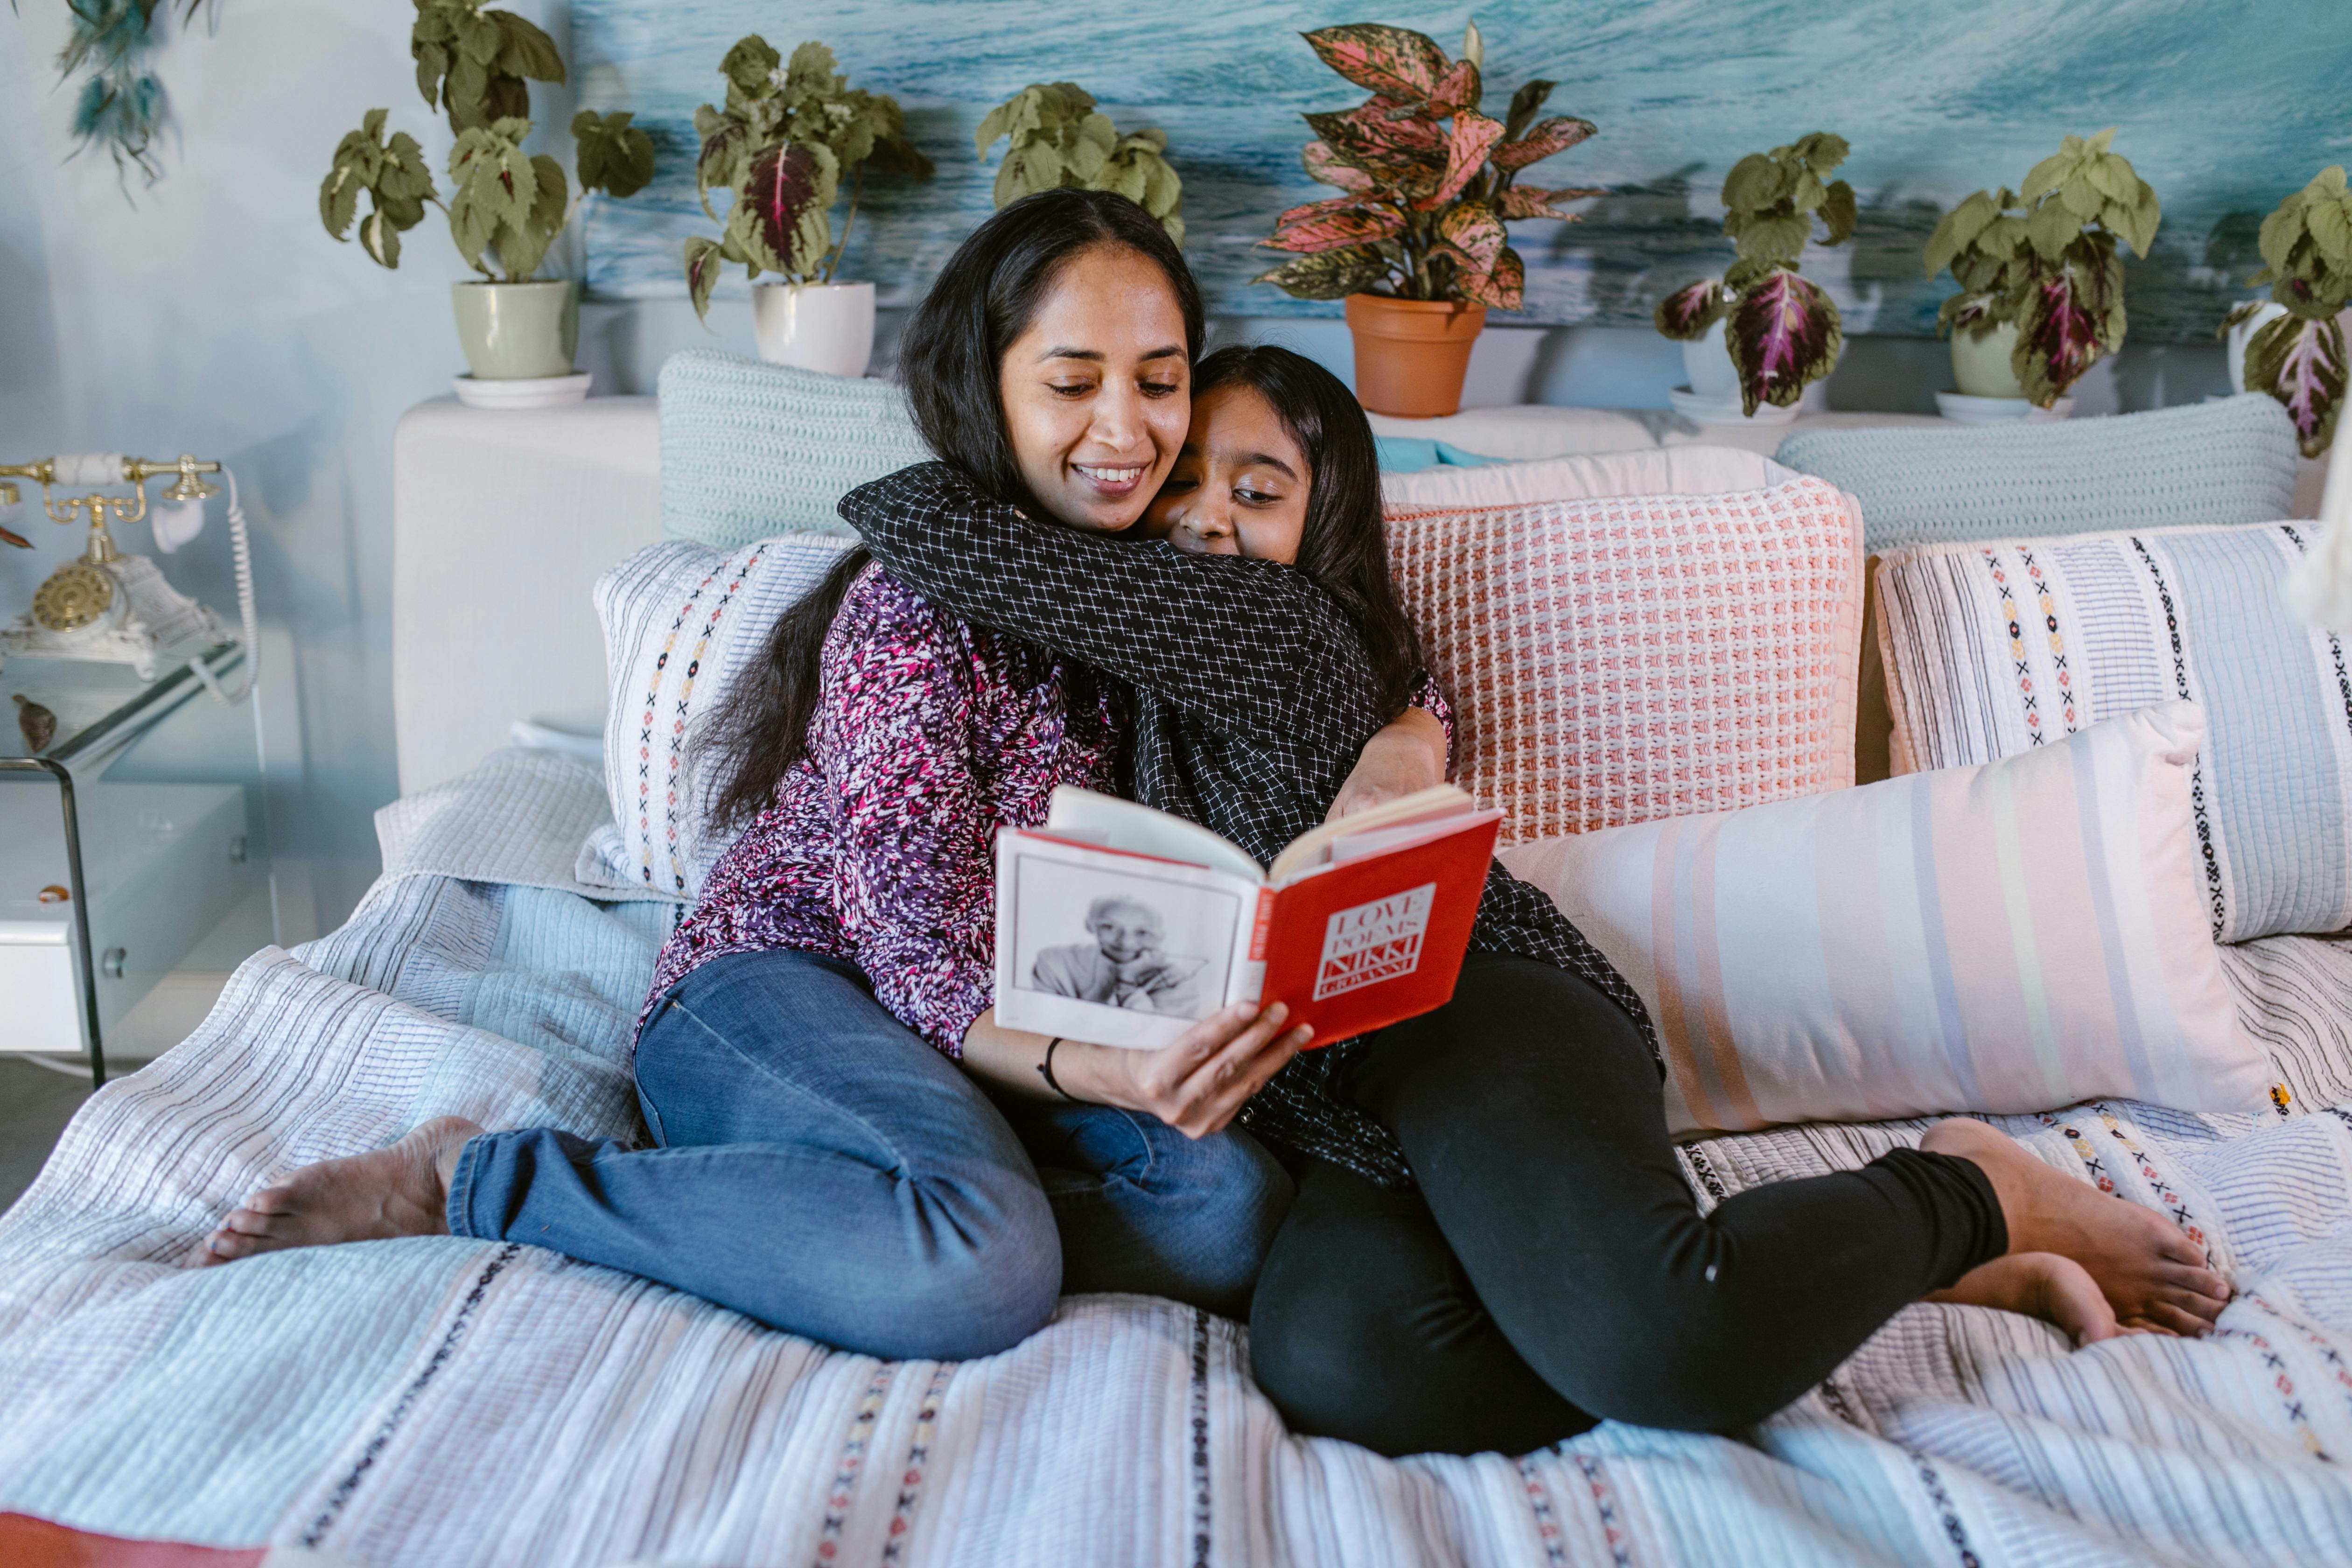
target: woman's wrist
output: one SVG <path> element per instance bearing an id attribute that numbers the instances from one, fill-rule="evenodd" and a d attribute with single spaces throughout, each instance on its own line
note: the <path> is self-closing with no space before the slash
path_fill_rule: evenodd
<path id="1" fill-rule="evenodd" d="M 1131 1110 L 1143 1109 L 1128 1068 L 1137 1052 L 1066 1037 L 1054 1054 L 1055 1079 L 1070 1099 Z"/>

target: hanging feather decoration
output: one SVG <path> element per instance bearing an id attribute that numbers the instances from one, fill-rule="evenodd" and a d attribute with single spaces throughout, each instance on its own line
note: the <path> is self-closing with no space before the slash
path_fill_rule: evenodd
<path id="1" fill-rule="evenodd" d="M 155 14 L 169 8 L 164 0 L 67 0 L 71 17 L 68 39 L 57 58 L 62 82 L 87 72 L 77 98 L 71 130 L 80 150 L 105 147 L 128 195 L 128 176 L 134 167 L 149 186 L 163 174 L 153 147 L 169 114 L 163 85 L 149 67 L 150 58 L 163 45 Z M 185 0 L 178 17 L 184 27 L 207 0 Z"/>

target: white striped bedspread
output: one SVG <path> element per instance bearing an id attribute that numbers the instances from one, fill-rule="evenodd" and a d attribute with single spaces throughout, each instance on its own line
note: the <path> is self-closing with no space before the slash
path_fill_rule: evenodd
<path id="1" fill-rule="evenodd" d="M 2196 1228 L 2242 1292 L 2205 1342 L 2134 1337 L 2076 1352 L 2040 1322 L 1976 1308 L 1911 1307 L 1808 1398 L 1740 1440 L 1612 1426 L 1533 1456 L 1386 1461 L 1346 1444 L 1290 1436 L 1249 1380 L 1244 1334 L 1233 1323 L 1146 1298 L 1072 1298 L 1049 1328 L 1006 1355 L 961 1364 L 890 1363 L 826 1350 L 646 1282 L 530 1247 L 436 1237 L 283 1253 L 209 1270 L 187 1267 L 204 1234 L 247 1190 L 300 1163 L 375 1146 L 431 1114 L 623 1135 L 634 1113 L 617 1050 L 668 911 L 659 905 L 594 905 L 572 893 L 410 874 L 380 883 L 345 929 L 294 955 L 270 949 L 242 967 L 206 1025 L 175 1051 L 93 1097 L 27 1194 L 0 1222 L 0 1506 L 106 1533 L 228 1544 L 296 1543 L 379 1568 L 467 1564 L 1268 1564 L 1691 1565 L 1717 1563 L 2299 1564 L 2352 1561 L 2352 1117 L 2300 1107 L 2351 1100 L 2352 955 L 2336 944 L 2282 938 L 2231 954 L 2232 973 L 2301 1101 L 2289 1116 L 2206 1120 L 2116 1103 L 2009 1122 L 2053 1162 Z M 1692 1145 L 1685 1159 L 1703 1195 L 1860 1162 L 1921 1129 L 1920 1125 L 1801 1128 Z"/>

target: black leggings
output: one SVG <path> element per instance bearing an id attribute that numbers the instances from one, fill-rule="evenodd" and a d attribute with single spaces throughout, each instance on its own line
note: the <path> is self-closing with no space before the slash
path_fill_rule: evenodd
<path id="1" fill-rule="evenodd" d="M 1473 954 L 1447 1006 L 1381 1033 L 1347 1072 L 1347 1092 L 1398 1135 L 1420 1183 L 1418 1191 L 1389 1191 L 1336 1165 L 1313 1162 L 1259 1278 L 1250 1342 L 1256 1379 L 1296 1431 L 1346 1438 L 1383 1453 L 1529 1451 L 1608 1420 L 1718 1432 L 1759 1421 L 1817 1384 L 1896 1310 L 2006 1250 L 2006 1226 L 1990 1183 L 1974 1163 L 1905 1148 L 1858 1171 L 1773 1184 L 1736 1194 L 1702 1217 L 1665 1133 L 1657 1069 L 1632 1022 L 1581 979 L 1529 959 Z"/>

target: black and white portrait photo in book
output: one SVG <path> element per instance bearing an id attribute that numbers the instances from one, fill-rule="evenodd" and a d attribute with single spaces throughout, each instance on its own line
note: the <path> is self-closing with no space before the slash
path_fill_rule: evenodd
<path id="1" fill-rule="evenodd" d="M 1244 917 L 1243 900 L 1231 892 L 1128 868 L 1113 872 L 1025 854 L 1017 859 L 1017 921 L 1011 934 L 1014 987 L 1110 1008 L 1190 1021 L 1209 1016 L 1223 1005 L 1236 926 Z"/>

